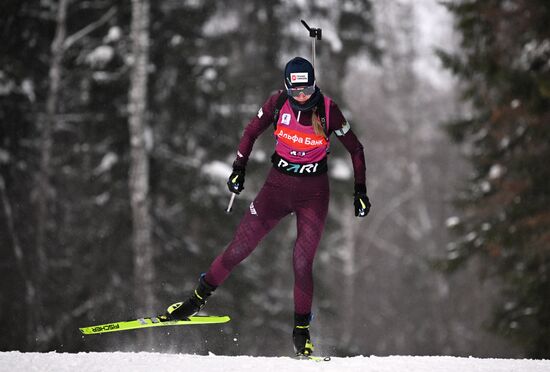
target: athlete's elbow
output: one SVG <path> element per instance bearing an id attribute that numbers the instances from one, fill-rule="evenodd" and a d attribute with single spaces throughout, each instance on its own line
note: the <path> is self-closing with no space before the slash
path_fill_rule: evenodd
<path id="1" fill-rule="evenodd" d="M 359 143 L 349 151 L 353 155 L 360 154 L 364 154 L 364 148 L 362 144 L 360 143 Z"/>

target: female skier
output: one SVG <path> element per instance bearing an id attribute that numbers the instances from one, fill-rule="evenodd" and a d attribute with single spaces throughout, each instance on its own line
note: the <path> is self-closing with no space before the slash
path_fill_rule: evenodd
<path id="1" fill-rule="evenodd" d="M 253 201 L 238 227 L 233 239 L 228 246 L 213 262 L 207 272 L 200 277 L 198 286 L 188 300 L 170 305 L 165 315 L 166 319 L 185 319 L 198 312 L 215 289 L 224 282 L 234 267 L 252 253 L 264 236 L 284 217 L 293 212 L 297 219 L 297 237 L 293 251 L 295 320 L 293 332 L 293 342 L 297 355 L 311 355 L 313 348 L 309 331 L 313 291 L 312 263 L 323 231 L 329 203 L 329 182 L 327 174 L 327 158 L 330 134 L 334 133 L 351 155 L 354 170 L 355 186 L 354 200 L 355 216 L 364 218 L 370 210 L 370 202 L 366 194 L 364 149 L 338 107 L 331 99 L 323 95 L 316 85 L 313 66 L 305 59 L 297 57 L 288 62 L 284 70 L 285 89 L 271 96 L 245 128 L 227 185 L 231 193 L 239 194 L 244 187 L 246 165 L 254 143 L 258 136 L 268 128 L 273 125 L 276 142 L 272 159 L 273 167 L 259 193 Z"/>

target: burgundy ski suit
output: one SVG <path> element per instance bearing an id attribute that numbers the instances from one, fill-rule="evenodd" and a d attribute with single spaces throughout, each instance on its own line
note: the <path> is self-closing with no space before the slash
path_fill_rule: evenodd
<path id="1" fill-rule="evenodd" d="M 325 140 L 313 132 L 312 125 L 312 109 L 299 112 L 286 101 L 279 114 L 278 123 L 274 133 L 277 142 L 272 160 L 274 166 L 271 170 L 263 186 L 242 219 L 230 244 L 213 262 L 204 279 L 213 286 L 219 286 L 228 276 L 234 267 L 249 255 L 272 228 L 284 217 L 293 212 L 297 220 L 297 236 L 293 253 L 295 314 L 310 314 L 312 305 L 313 289 L 312 264 L 323 231 L 329 203 L 329 182 L 326 170 L 326 161 L 330 135 L 334 133 L 351 155 L 356 185 L 365 185 L 365 164 L 363 148 L 338 107 L 333 101 L 325 97 L 325 107 L 327 128 Z M 245 167 L 255 141 L 266 129 L 273 128 L 274 111 L 279 93 L 274 93 L 264 104 L 257 114 L 246 127 L 238 148 L 238 155 L 233 166 Z"/>

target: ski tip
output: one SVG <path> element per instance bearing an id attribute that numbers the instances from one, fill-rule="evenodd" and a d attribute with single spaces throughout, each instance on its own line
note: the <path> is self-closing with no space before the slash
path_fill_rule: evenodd
<path id="1" fill-rule="evenodd" d="M 216 316 L 204 315 L 193 315 L 195 316 L 190 316 L 189 319 L 191 322 L 218 323 L 226 323 L 230 321 L 230 317 L 226 315 L 220 316 L 214 315 Z"/>
<path id="2" fill-rule="evenodd" d="M 90 328 L 91 327 L 86 327 L 82 328 L 79 328 L 80 332 L 84 335 L 87 335 L 94 334 L 93 330 L 92 332 Z"/>

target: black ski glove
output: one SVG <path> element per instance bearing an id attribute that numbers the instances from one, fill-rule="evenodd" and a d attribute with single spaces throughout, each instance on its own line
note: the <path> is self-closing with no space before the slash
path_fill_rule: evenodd
<path id="1" fill-rule="evenodd" d="M 357 217 L 366 217 L 370 210 L 371 206 L 370 200 L 366 194 L 366 186 L 364 185 L 356 184 L 355 187 L 354 199 L 355 215 Z"/>
<path id="2" fill-rule="evenodd" d="M 240 194 L 240 192 L 244 189 L 245 175 L 245 169 L 243 168 L 233 168 L 233 171 L 230 176 L 227 182 L 227 184 L 229 191 L 236 194 Z"/>

